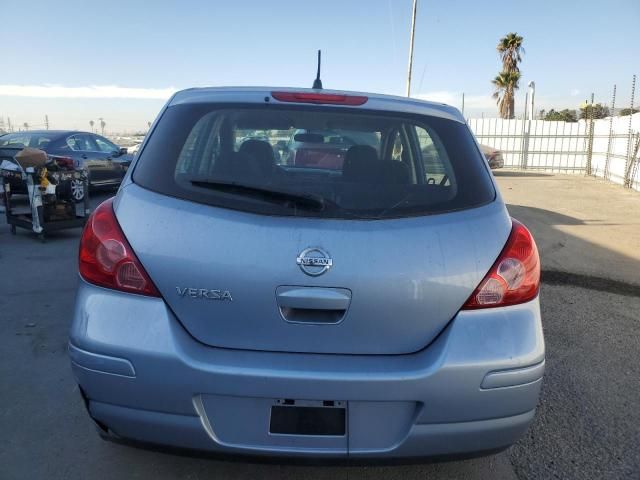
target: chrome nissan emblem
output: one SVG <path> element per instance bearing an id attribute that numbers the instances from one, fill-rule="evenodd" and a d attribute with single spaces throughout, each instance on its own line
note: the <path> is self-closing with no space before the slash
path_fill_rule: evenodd
<path id="1" fill-rule="evenodd" d="M 317 247 L 311 247 L 304 250 L 297 256 L 296 261 L 297 264 L 304 273 L 311 276 L 318 276 L 329 270 L 332 265 L 332 259 L 328 253 L 322 249 Z"/>

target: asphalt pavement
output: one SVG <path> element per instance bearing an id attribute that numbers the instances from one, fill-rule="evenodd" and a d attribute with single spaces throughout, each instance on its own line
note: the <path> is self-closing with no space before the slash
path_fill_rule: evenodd
<path id="1" fill-rule="evenodd" d="M 640 296 L 627 277 L 607 275 L 606 260 L 625 266 L 625 275 L 639 270 L 640 261 L 599 241 L 590 241 L 588 232 L 560 229 L 529 204 L 528 192 L 536 189 L 534 180 L 506 176 L 498 179 L 506 196 L 525 223 L 533 223 L 534 234 L 545 239 L 540 243 L 543 264 L 552 266 L 541 291 L 542 309 L 547 346 L 547 368 L 539 410 L 532 428 L 518 444 L 499 455 L 466 461 L 389 466 L 288 465 L 189 457 L 138 449 L 101 441 L 85 413 L 66 358 L 67 334 L 77 281 L 76 262 L 79 229 L 57 232 L 44 245 L 26 231 L 12 237 L 0 219 L 0 427 L 4 437 L 0 445 L 0 480 L 23 479 L 211 478 L 397 479 L 529 479 L 640 478 L 640 337 L 637 333 L 640 320 Z M 590 262 L 590 244 L 604 260 L 604 268 L 572 268 Z M 624 191 L 623 202 L 635 202 L 635 209 L 640 212 L 640 193 L 630 197 Z M 566 261 L 557 256 L 556 242 L 564 242 Z M 616 191 L 607 202 L 616 209 Z M 94 203 L 109 196 L 101 194 Z"/>

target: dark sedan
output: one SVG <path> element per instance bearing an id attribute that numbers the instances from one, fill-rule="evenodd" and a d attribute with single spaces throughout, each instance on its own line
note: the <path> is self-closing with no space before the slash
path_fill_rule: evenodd
<path id="1" fill-rule="evenodd" d="M 109 186 L 118 186 L 122 180 L 133 156 L 128 154 L 126 148 L 121 148 L 102 136 L 88 132 L 61 130 L 42 130 L 40 131 L 27 131 L 10 133 L 0 136 L 0 147 L 17 148 L 29 147 L 43 150 L 51 157 L 55 158 L 57 162 L 67 164 L 76 168 L 87 168 L 90 187 Z"/>

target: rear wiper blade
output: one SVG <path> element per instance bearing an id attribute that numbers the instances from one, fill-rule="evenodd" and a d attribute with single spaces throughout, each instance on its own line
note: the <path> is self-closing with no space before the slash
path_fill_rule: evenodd
<path id="1" fill-rule="evenodd" d="M 252 196 L 264 200 L 282 204 L 290 204 L 295 207 L 321 211 L 325 209 L 328 205 L 332 205 L 332 202 L 322 197 L 310 194 L 300 194 L 284 191 L 274 190 L 264 187 L 233 182 L 202 180 L 190 179 L 192 185 L 199 187 L 211 189 L 227 193 Z"/>

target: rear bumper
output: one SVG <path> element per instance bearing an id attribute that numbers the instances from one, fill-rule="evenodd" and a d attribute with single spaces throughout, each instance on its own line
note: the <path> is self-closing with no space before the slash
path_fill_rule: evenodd
<path id="1" fill-rule="evenodd" d="M 246 455 L 263 455 L 304 457 L 319 456 L 326 458 L 340 458 L 346 456 L 344 452 L 327 450 L 311 452 L 309 449 L 281 448 L 240 447 L 236 445 L 212 444 L 212 440 L 198 417 L 132 409 L 98 402 L 89 402 L 91 415 L 104 425 L 108 425 L 114 440 L 125 439 L 151 446 L 165 446 L 197 451 Z M 484 452 L 495 452 L 508 447 L 526 431 L 536 412 L 532 410 L 522 414 L 504 418 L 468 422 L 437 424 L 422 424 L 414 425 L 409 435 L 391 451 L 371 451 L 349 452 L 351 457 L 368 458 L 375 459 L 380 458 L 461 457 L 472 456 Z"/>
<path id="2" fill-rule="evenodd" d="M 154 444 L 214 452 L 295 456 L 389 458 L 465 455 L 508 447 L 525 432 L 535 412 L 544 369 L 544 347 L 538 299 L 523 305 L 484 311 L 461 312 L 429 347 L 415 354 L 390 356 L 321 355 L 239 351 L 206 347 L 190 337 L 161 300 L 117 293 L 80 282 L 69 347 L 73 371 L 86 396 L 90 415 L 117 436 Z M 347 409 L 347 434 L 340 437 L 315 437 L 268 434 L 270 408 L 279 398 L 319 401 L 332 400 L 343 402 Z"/>

